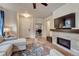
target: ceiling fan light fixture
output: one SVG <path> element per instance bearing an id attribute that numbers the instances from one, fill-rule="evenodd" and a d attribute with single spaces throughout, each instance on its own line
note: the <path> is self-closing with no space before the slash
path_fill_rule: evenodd
<path id="1" fill-rule="evenodd" d="M 36 3 L 33 3 L 33 9 L 36 9 Z M 47 6 L 49 4 L 45 3 L 40 3 L 44 6 Z"/>
<path id="2" fill-rule="evenodd" d="M 49 4 L 45 3 L 41 3 L 42 5 L 47 6 Z"/>

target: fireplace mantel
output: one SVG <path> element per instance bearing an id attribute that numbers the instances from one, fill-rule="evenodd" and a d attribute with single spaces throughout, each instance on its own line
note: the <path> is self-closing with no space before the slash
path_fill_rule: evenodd
<path id="1" fill-rule="evenodd" d="M 59 32 L 64 32 L 71 33 L 75 33 L 79 34 L 79 29 L 50 29 L 50 31 Z"/>

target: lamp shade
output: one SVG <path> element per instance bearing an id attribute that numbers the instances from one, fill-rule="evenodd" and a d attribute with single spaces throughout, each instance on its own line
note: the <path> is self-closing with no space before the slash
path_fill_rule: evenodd
<path id="1" fill-rule="evenodd" d="M 11 29 L 7 27 L 5 29 L 4 27 L 4 32 L 8 32 L 12 30 Z"/>

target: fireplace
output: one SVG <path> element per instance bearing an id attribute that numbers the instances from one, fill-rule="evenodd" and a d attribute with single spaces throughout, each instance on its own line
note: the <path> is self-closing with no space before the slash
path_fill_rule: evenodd
<path id="1" fill-rule="evenodd" d="M 71 41 L 63 38 L 57 37 L 57 44 L 58 44 L 68 49 L 72 48 L 71 47 Z"/>

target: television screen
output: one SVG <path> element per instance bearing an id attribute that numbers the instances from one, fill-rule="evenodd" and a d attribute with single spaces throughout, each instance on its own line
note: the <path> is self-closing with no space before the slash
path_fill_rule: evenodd
<path id="1" fill-rule="evenodd" d="M 4 24 L 4 11 L 0 11 L 0 36 L 3 36 L 3 32 Z"/>

